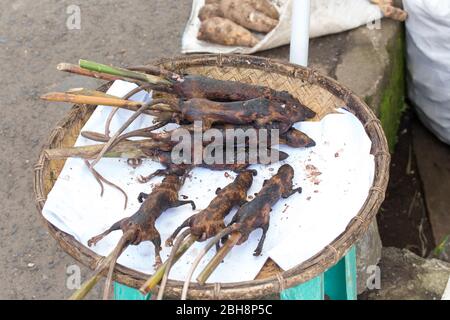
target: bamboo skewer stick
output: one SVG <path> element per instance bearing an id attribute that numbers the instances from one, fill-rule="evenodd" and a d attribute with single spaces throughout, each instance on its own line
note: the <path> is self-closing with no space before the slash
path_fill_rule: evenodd
<path id="1" fill-rule="evenodd" d="M 241 234 L 238 232 L 233 232 L 229 238 L 216 254 L 209 262 L 197 278 L 197 282 L 202 285 L 204 285 L 209 277 L 222 261 L 224 258 L 231 250 L 237 243 L 241 239 Z"/>
<path id="2" fill-rule="evenodd" d="M 165 272 L 167 265 L 167 261 L 162 264 L 148 280 L 143 284 L 139 290 L 142 294 L 146 294 L 156 287 L 161 280 Z M 191 235 L 186 238 L 178 250 L 173 260 L 173 263 L 177 262 L 181 257 L 198 239 L 197 237 Z"/>
<path id="3" fill-rule="evenodd" d="M 96 72 L 105 73 L 110 75 L 117 76 L 150 83 L 158 85 L 171 85 L 171 82 L 163 78 L 156 76 L 139 72 L 129 70 L 110 66 L 86 60 L 79 60 L 79 65 L 81 68 Z"/>
<path id="4" fill-rule="evenodd" d="M 163 277 L 161 281 L 160 287 L 157 296 L 157 300 L 162 300 L 164 295 L 164 293 L 169 276 L 170 271 L 174 263 L 174 260 L 179 248 L 182 244 L 184 239 L 188 237 L 191 231 L 192 230 L 188 229 L 179 235 L 175 242 L 173 246 L 173 248 L 168 259 L 167 258 L 167 263 Z"/>
<path id="5" fill-rule="evenodd" d="M 132 141 L 123 141 L 112 147 L 112 149 L 105 154 L 104 157 L 113 158 L 144 158 L 148 156 L 141 149 L 157 149 L 166 150 L 168 146 L 164 143 L 148 139 Z M 70 158 L 70 157 L 86 159 L 94 159 L 101 151 L 104 148 L 105 144 L 97 144 L 95 145 L 65 148 L 47 149 L 44 151 L 46 156 L 49 160 L 57 160 Z"/>
<path id="6" fill-rule="evenodd" d="M 116 107 L 110 113 L 105 123 L 105 134 L 108 138 L 110 135 L 110 128 L 112 120 L 116 113 L 117 113 L 119 109 L 120 108 Z M 122 99 L 127 100 L 136 94 L 144 90 L 148 89 L 150 85 L 148 84 L 143 84 L 132 90 L 122 97 Z"/>
<path id="7" fill-rule="evenodd" d="M 126 69 L 133 71 L 141 72 L 157 76 L 161 76 L 167 79 L 170 79 L 176 81 L 180 80 L 180 75 L 177 74 L 168 70 L 166 70 L 160 67 L 154 66 L 131 66 L 133 67 L 129 67 Z"/>
<path id="8" fill-rule="evenodd" d="M 150 127 L 143 128 L 130 131 L 121 135 L 113 145 L 113 146 L 121 141 L 134 137 L 147 137 L 145 138 L 151 137 L 153 133 L 152 131 L 156 130 L 163 127 L 169 123 L 167 122 L 159 122 L 154 125 Z M 101 133 L 90 131 L 81 131 L 81 135 L 86 138 L 94 141 L 106 143 L 111 139 L 111 137 Z"/>
<path id="9" fill-rule="evenodd" d="M 143 103 L 134 101 L 124 100 L 116 97 L 112 98 L 99 96 L 92 96 L 77 94 L 68 93 L 52 92 L 41 96 L 41 99 L 48 101 L 63 102 L 68 102 L 78 104 L 99 105 L 103 105 L 120 107 L 128 109 L 136 109 L 141 107 Z"/>
<path id="10" fill-rule="evenodd" d="M 92 289 L 101 279 L 102 277 L 100 273 L 93 275 L 89 280 L 88 280 L 82 284 L 82 286 L 78 289 L 70 296 L 68 300 L 81 300 L 85 298 L 86 296 Z"/>
<path id="11" fill-rule="evenodd" d="M 103 300 L 108 300 L 108 298 L 112 283 L 114 271 L 117 261 L 120 256 L 130 243 L 135 235 L 136 232 L 133 230 L 127 230 L 122 236 L 113 252 L 109 255 L 110 259 L 107 266 L 109 266 L 108 272 L 106 277 L 104 291 L 103 296 Z"/>
<path id="12" fill-rule="evenodd" d="M 126 100 L 119 98 L 115 97 L 111 98 L 103 96 L 98 93 L 91 92 L 92 95 L 85 95 L 69 93 L 51 92 L 44 95 L 40 98 L 47 101 L 62 102 L 66 102 L 78 104 L 97 105 L 103 105 L 117 107 L 127 109 L 133 111 L 138 111 L 145 103 Z M 144 109 L 141 113 L 153 115 L 153 111 L 162 112 L 174 112 L 174 110 L 168 105 L 164 103 L 158 103 L 154 100 L 151 106 Z"/>
<path id="13" fill-rule="evenodd" d="M 124 130 L 126 130 L 144 111 L 152 108 L 154 109 L 159 102 L 155 100 L 150 103 L 143 104 L 117 131 L 111 138 L 104 146 L 103 148 L 93 161 L 90 166 L 93 167 L 98 163 L 105 153 L 107 153 L 112 146 L 117 142 L 117 140 Z M 167 107 L 170 108 L 170 106 Z"/>
<path id="14" fill-rule="evenodd" d="M 122 98 L 111 95 L 108 94 L 100 91 L 82 88 L 73 88 L 68 90 L 67 89 L 66 93 L 71 94 L 84 96 L 99 97 L 114 99 L 122 99 Z M 129 100 L 127 99 L 123 99 L 124 100 Z"/>
<path id="15" fill-rule="evenodd" d="M 199 264 L 201 260 L 213 246 L 220 242 L 223 237 L 233 232 L 234 230 L 234 226 L 232 226 L 224 229 L 213 237 L 213 238 L 201 251 L 197 256 L 193 263 L 192 264 L 185 281 L 183 287 L 182 291 L 181 300 L 186 300 L 189 286 L 190 282 L 195 270 Z"/>
<path id="16" fill-rule="evenodd" d="M 96 72 L 81 68 L 79 66 L 67 63 L 61 63 L 57 65 L 57 70 L 60 71 L 71 73 L 75 74 L 89 77 L 108 81 L 122 80 L 126 80 L 124 78 L 103 73 Z"/>
<path id="17" fill-rule="evenodd" d="M 98 282 L 101 278 L 101 275 L 105 270 L 107 268 L 116 261 L 118 256 L 125 250 L 129 243 L 132 236 L 133 236 L 132 232 L 128 232 L 123 234 L 121 238 L 113 251 L 107 256 L 103 259 L 97 267 L 92 277 L 84 283 L 83 283 L 81 287 L 75 291 L 69 299 L 70 300 L 80 300 L 84 298 Z"/>
<path id="18" fill-rule="evenodd" d="M 166 122 L 160 122 L 150 127 L 143 128 L 134 130 L 124 134 L 119 135 L 114 141 L 114 137 L 110 138 L 105 144 L 110 146 L 109 147 L 105 147 L 105 150 L 103 154 L 106 153 L 113 147 L 120 142 L 129 138 L 136 137 L 151 137 L 152 130 L 153 131 L 163 127 L 168 124 L 167 120 Z M 101 152 L 100 155 L 102 154 Z"/>
<path id="19" fill-rule="evenodd" d="M 151 83 L 147 81 L 141 81 L 109 74 L 100 72 L 92 71 L 79 67 L 79 66 L 67 63 L 61 63 L 57 66 L 57 70 L 88 77 L 110 81 L 120 80 L 128 82 L 134 82 L 140 86 L 145 85 L 149 89 L 160 91 L 168 93 L 172 93 L 172 89 L 170 85 L 164 84 L 159 84 L 159 85 Z M 164 71 L 160 71 L 161 74 L 167 76 Z"/>
<path id="20" fill-rule="evenodd" d="M 90 131 L 83 131 L 79 134 L 83 137 L 93 141 L 105 143 L 109 141 L 110 137 L 104 134 L 96 132 Z"/>

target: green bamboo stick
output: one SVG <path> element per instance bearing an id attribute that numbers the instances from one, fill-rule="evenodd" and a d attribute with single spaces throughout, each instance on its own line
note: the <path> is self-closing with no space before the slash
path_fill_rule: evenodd
<path id="1" fill-rule="evenodd" d="M 102 64 L 87 60 L 83 60 L 79 60 L 79 65 L 81 68 L 96 72 L 103 73 L 116 76 L 128 78 L 154 84 L 171 85 L 171 82 L 167 80 L 160 77 L 139 72 L 137 72 L 121 68 L 114 67 Z"/>
<path id="2" fill-rule="evenodd" d="M 102 278 L 101 273 L 110 267 L 115 265 L 117 259 L 130 243 L 130 238 L 134 235 L 134 231 L 128 230 L 123 234 L 118 243 L 112 252 L 107 256 L 103 258 L 97 267 L 92 277 L 82 284 L 80 288 L 75 291 L 69 299 L 70 300 L 80 300 L 84 298 L 92 289 L 98 282 Z M 110 279 L 107 279 L 107 283 Z"/>
<path id="3" fill-rule="evenodd" d="M 123 80 L 127 81 L 126 80 L 120 77 L 114 76 L 112 75 L 99 73 L 84 69 L 79 67 L 79 66 L 67 63 L 61 63 L 57 65 L 57 70 L 70 73 L 89 77 L 97 79 L 100 79 L 108 81 Z"/>
<path id="4" fill-rule="evenodd" d="M 241 233 L 236 232 L 231 235 L 225 243 L 219 250 L 216 254 L 209 262 L 197 278 L 197 282 L 202 285 L 204 285 L 209 277 L 218 266 L 222 262 L 225 257 L 237 243 L 241 237 Z"/>
<path id="5" fill-rule="evenodd" d="M 87 281 L 86 282 L 82 284 L 82 286 L 71 295 L 68 300 L 81 300 L 85 298 L 86 296 L 92 289 L 101 279 L 102 278 L 101 274 L 96 274 Z"/>

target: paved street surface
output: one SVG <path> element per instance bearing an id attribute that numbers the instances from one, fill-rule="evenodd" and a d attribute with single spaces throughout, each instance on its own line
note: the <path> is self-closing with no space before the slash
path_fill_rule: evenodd
<path id="1" fill-rule="evenodd" d="M 33 167 L 42 144 L 52 129 L 71 106 L 64 104 L 56 105 L 42 102 L 37 98 L 43 93 L 82 86 L 95 87 L 97 83 L 89 79 L 57 72 L 55 66 L 62 61 L 76 63 L 80 57 L 115 65 L 130 64 L 142 64 L 154 58 L 176 55 L 180 52 L 180 37 L 190 12 L 191 0 L 168 1 L 164 0 L 87 1 L 25 0 L 16 0 L 3 3 L 0 13 L 0 68 L 1 72 L 0 117 L 1 150 L 0 171 L 0 216 L 0 299 L 56 299 L 67 298 L 72 292 L 66 288 L 66 267 L 77 263 L 61 250 L 43 226 L 35 207 L 32 186 Z M 81 4 L 81 30 L 67 30 L 66 21 L 69 16 L 66 12 L 68 5 Z M 92 296 L 92 298 L 100 297 L 101 286 Z M 83 279 L 89 274 L 86 269 L 82 268 Z"/>

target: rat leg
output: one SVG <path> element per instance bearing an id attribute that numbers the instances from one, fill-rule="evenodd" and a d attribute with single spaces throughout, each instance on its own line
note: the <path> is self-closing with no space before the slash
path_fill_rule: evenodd
<path id="1" fill-rule="evenodd" d="M 146 199 L 148 198 L 148 194 L 142 192 L 138 195 L 138 199 L 137 197 L 139 203 L 141 203 Z"/>
<path id="2" fill-rule="evenodd" d="M 154 266 L 155 268 L 159 267 L 162 263 L 162 260 L 160 254 L 161 249 L 162 251 L 161 244 L 161 238 L 159 233 L 157 231 L 157 233 L 153 240 L 151 240 L 154 245 L 155 249 L 155 261 Z"/>
<path id="3" fill-rule="evenodd" d="M 176 207 L 181 206 L 187 204 L 191 204 L 193 210 L 197 209 L 196 208 L 196 206 L 194 202 L 195 201 L 189 200 L 178 200 L 178 202 L 174 204 L 175 205 L 172 207 Z"/>
<path id="4" fill-rule="evenodd" d="M 263 232 L 258 244 L 254 252 L 254 256 L 260 256 L 262 251 L 263 246 L 269 226 L 269 224 L 267 224 L 262 227 Z"/>
<path id="5" fill-rule="evenodd" d="M 140 176 L 138 177 L 138 181 L 141 183 L 146 183 L 152 179 L 157 176 L 160 176 L 166 174 L 166 169 L 159 169 L 147 176 Z"/>
<path id="6" fill-rule="evenodd" d="M 128 218 L 124 218 L 113 224 L 109 229 L 102 233 L 98 235 L 93 237 L 89 240 L 88 241 L 88 246 L 90 247 L 93 245 L 95 245 L 102 239 L 106 236 L 113 231 L 120 230 L 121 228 L 121 223 Z"/>
<path id="7" fill-rule="evenodd" d="M 227 226 L 228 227 L 235 223 L 239 221 L 239 215 L 237 211 L 236 213 L 232 218 L 230 222 Z"/>
<path id="8" fill-rule="evenodd" d="M 181 230 L 184 228 L 189 227 L 192 220 L 193 216 L 192 216 L 187 219 L 177 228 L 175 230 L 171 236 L 165 241 L 166 246 L 171 246 L 173 245 L 173 241 Z"/>
<path id="9" fill-rule="evenodd" d="M 282 198 L 284 199 L 288 198 L 295 193 L 301 193 L 303 188 L 299 187 L 298 188 L 290 190 L 287 192 L 283 194 L 282 193 Z"/>
<path id="10" fill-rule="evenodd" d="M 232 218 L 230 222 L 227 226 L 227 228 L 231 227 L 231 226 L 239 221 L 239 216 L 237 212 Z M 225 236 L 221 238 L 221 243 L 225 243 L 228 239 L 228 235 L 225 235 Z"/>

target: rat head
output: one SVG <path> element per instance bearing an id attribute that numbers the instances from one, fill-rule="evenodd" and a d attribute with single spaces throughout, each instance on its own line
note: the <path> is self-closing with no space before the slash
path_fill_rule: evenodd
<path id="1" fill-rule="evenodd" d="M 145 241 L 151 241 L 155 246 L 159 248 L 161 244 L 160 234 L 159 233 L 155 226 L 155 219 L 152 217 L 145 219 L 144 215 L 134 215 L 129 218 L 124 220 L 121 225 L 121 228 L 124 234 L 131 231 L 130 244 L 134 245 L 138 245 Z M 149 221 L 144 221 L 144 219 L 147 220 Z"/>
<path id="2" fill-rule="evenodd" d="M 280 179 L 287 184 L 290 183 L 292 184 L 292 180 L 294 176 L 294 169 L 288 164 L 283 164 L 278 170 L 277 175 L 280 176 Z"/>
<path id="3" fill-rule="evenodd" d="M 295 101 L 289 101 L 288 104 L 289 108 L 288 109 L 288 113 L 293 123 L 300 121 L 302 121 L 314 118 L 316 116 L 316 112 L 315 112 L 297 100 Z"/>
<path id="4" fill-rule="evenodd" d="M 283 137 L 285 141 L 286 145 L 296 148 L 303 147 L 312 147 L 316 145 L 315 141 L 313 140 L 308 136 L 304 133 L 294 128 L 291 128 L 291 129 L 287 131 L 285 135 Z"/>

